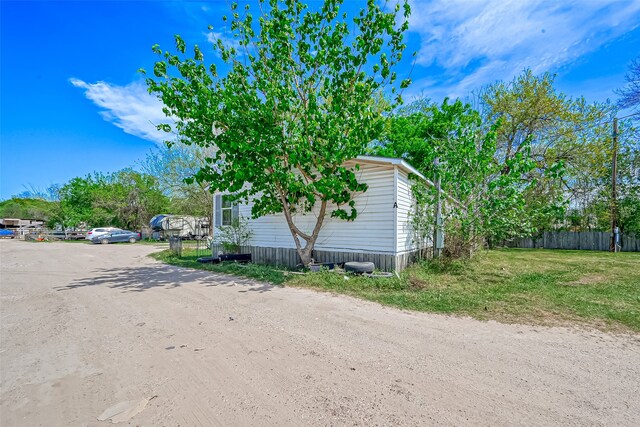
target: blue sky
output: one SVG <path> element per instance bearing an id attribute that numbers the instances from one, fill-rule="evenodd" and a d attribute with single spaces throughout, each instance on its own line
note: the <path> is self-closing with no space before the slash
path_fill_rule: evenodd
<path id="1" fill-rule="evenodd" d="M 151 70 L 155 59 L 150 47 L 157 43 L 164 48 L 173 47 L 173 34 L 181 34 L 187 42 L 205 47 L 210 38 L 228 36 L 223 26 L 209 33 L 207 24 L 218 27 L 228 6 L 226 1 L 195 2 L 127 1 L 2 1 L 0 5 L 0 49 L 0 199 L 4 200 L 29 188 L 43 189 L 97 171 L 107 173 L 133 166 L 162 141 L 163 136 L 152 125 L 163 121 L 159 102 L 149 95 L 137 70 L 142 67 Z M 549 71 L 557 74 L 556 88 L 572 96 L 584 95 L 590 102 L 616 98 L 613 89 L 623 86 L 627 64 L 640 54 L 640 0 L 485 0 L 414 0 L 407 52 L 418 51 L 417 62 L 411 74 L 414 84 L 409 88 L 408 97 L 421 94 L 440 101 L 444 96 L 465 97 L 472 91 L 497 80 L 510 80 L 528 66 L 536 73 Z M 410 65 L 407 61 L 398 74 L 408 73 Z M 347 1 L 352 9 L 365 2 Z"/>

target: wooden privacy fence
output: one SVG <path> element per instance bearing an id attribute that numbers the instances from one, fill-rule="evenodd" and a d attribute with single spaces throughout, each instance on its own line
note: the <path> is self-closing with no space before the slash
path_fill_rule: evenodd
<path id="1" fill-rule="evenodd" d="M 523 248 L 565 249 L 572 250 L 580 250 L 609 251 L 610 247 L 611 232 L 579 232 L 557 231 L 555 232 L 545 232 L 537 236 L 516 239 L 507 245 L 510 247 Z M 627 234 L 620 234 L 620 238 L 619 243 L 623 252 L 640 252 L 640 237 Z"/>

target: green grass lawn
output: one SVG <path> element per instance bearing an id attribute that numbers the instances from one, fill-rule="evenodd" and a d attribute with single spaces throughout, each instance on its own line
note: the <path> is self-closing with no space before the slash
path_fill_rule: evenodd
<path id="1" fill-rule="evenodd" d="M 288 286 L 304 287 L 349 295 L 404 309 L 471 316 L 477 319 L 548 325 L 582 324 L 604 330 L 640 332 L 640 253 L 623 253 L 613 254 L 602 252 L 545 250 L 506 249 L 483 252 L 470 261 L 445 262 L 426 262 L 412 266 L 401 274 L 399 278 L 377 279 L 326 272 L 295 275 L 272 267 L 252 265 L 242 266 L 237 264 L 205 265 L 195 262 L 196 256 L 185 253 L 184 258 L 176 258 L 165 252 L 154 254 L 156 258 L 171 264 L 241 275 Z"/>

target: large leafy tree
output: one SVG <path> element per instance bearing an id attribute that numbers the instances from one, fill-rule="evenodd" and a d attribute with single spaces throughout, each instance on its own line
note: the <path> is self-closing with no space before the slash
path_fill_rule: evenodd
<path id="1" fill-rule="evenodd" d="M 140 166 L 148 174 L 155 177 L 164 194 L 170 199 L 170 213 L 188 215 L 208 217 L 211 224 L 213 224 L 212 195 L 206 182 L 185 182 L 190 178 L 194 176 L 202 166 L 206 164 L 206 158 L 211 157 L 214 153 L 211 148 L 206 148 L 195 145 L 187 145 L 180 143 L 176 143 L 169 147 L 164 146 L 150 152 Z"/>
<path id="2" fill-rule="evenodd" d="M 617 202 L 618 216 L 618 224 L 622 232 L 635 234 L 640 237 L 640 140 L 636 139 L 630 143 L 628 147 L 624 147 L 620 157 L 619 167 L 620 173 L 619 188 L 621 196 Z"/>
<path id="3" fill-rule="evenodd" d="M 97 223 L 93 210 L 94 194 L 100 186 L 103 177 L 97 174 L 94 176 L 78 177 L 74 178 L 59 188 L 58 195 L 58 203 L 53 211 L 50 219 L 51 225 L 56 224 L 61 226 L 65 230 L 71 228 L 80 227 Z"/>
<path id="4" fill-rule="evenodd" d="M 77 177 L 60 187 L 58 194 L 59 201 L 52 208 L 49 221 L 52 225 L 61 225 L 64 229 L 82 227 L 105 226 L 109 225 L 139 230 L 147 226 L 152 216 L 162 212 L 166 209 L 168 200 L 161 191 L 155 178 L 129 169 L 106 175 L 98 173 L 84 177 Z"/>
<path id="5" fill-rule="evenodd" d="M 94 221 L 99 218 L 116 225 L 127 229 L 140 230 L 147 227 L 151 218 L 156 214 L 164 212 L 167 206 L 168 200 L 159 187 L 157 179 L 151 175 L 143 174 L 130 169 L 126 169 L 107 176 L 104 180 L 105 185 L 100 185 L 94 193 L 93 201 Z"/>
<path id="6" fill-rule="evenodd" d="M 620 121 L 620 134 L 621 146 L 618 169 L 620 171 L 619 180 L 620 198 L 617 203 L 618 211 L 618 223 L 623 232 L 634 233 L 640 236 L 640 131 L 631 123 L 637 123 L 640 117 L 640 56 L 630 63 L 628 72 L 625 77 L 626 86 L 617 92 L 621 97 L 618 104 L 621 108 L 630 108 L 634 113 L 630 114 L 630 122 Z"/>
<path id="7" fill-rule="evenodd" d="M 615 207 L 617 220 L 617 225 L 623 233 L 629 233 L 640 234 L 640 140 L 636 130 L 629 121 L 620 121 L 619 148 L 617 166 L 617 191 Z M 610 230 L 611 226 L 612 201 L 612 168 L 611 159 L 606 159 L 605 173 L 600 175 L 594 175 L 591 179 L 594 183 L 592 196 L 586 204 L 575 210 L 576 218 L 573 225 L 578 229 L 594 229 L 604 231 Z"/>
<path id="8" fill-rule="evenodd" d="M 446 208 L 444 212 L 447 235 L 446 252 L 452 256 L 466 255 L 483 242 L 501 241 L 506 238 L 530 233 L 534 226 L 525 214 L 525 195 L 532 183 L 526 180 L 526 176 L 535 166 L 528 143 L 524 142 L 518 153 L 507 159 L 500 158 L 496 134 L 499 126 L 495 125 L 488 132 L 484 132 L 480 114 L 469 105 L 457 100 L 451 103 L 446 99 L 440 105 L 424 100 L 417 101 L 403 109 L 389 119 L 389 129 L 382 141 L 371 148 L 374 154 L 406 159 L 428 178 L 440 180 Z M 418 205 L 412 221 L 414 230 L 418 235 L 429 237 L 434 224 L 433 207 L 438 196 L 433 185 L 425 186 L 418 182 L 413 186 Z"/>
<path id="9" fill-rule="evenodd" d="M 523 149 L 530 151 L 535 167 L 527 175 L 527 179 L 536 184 L 529 187 L 526 199 L 528 214 L 538 229 L 550 227 L 562 217 L 564 199 L 574 206 L 589 204 L 598 190 L 596 181 L 607 174 L 607 159 L 611 159 L 611 121 L 617 109 L 611 103 L 589 103 L 583 98 L 570 98 L 554 88 L 554 75 L 546 73 L 536 77 L 529 69 L 509 82 L 497 82 L 484 90 L 481 105 L 485 125 L 501 121 L 497 134 L 497 159 L 504 163 L 521 153 Z"/>
<path id="10" fill-rule="evenodd" d="M 612 120 L 616 108 L 609 104 L 590 104 L 583 98 L 574 99 L 556 90 L 554 86 L 555 75 L 547 73 L 537 76 L 528 69 L 509 82 L 498 82 L 484 89 L 482 100 L 482 110 L 485 124 L 491 124 L 500 119 L 501 125 L 497 133 L 499 153 L 503 160 L 509 159 L 520 152 L 523 148 L 530 148 L 537 163 L 537 169 L 541 173 L 561 161 L 568 165 L 574 163 L 578 164 L 585 153 L 597 149 L 600 153 L 606 144 L 600 143 L 601 137 L 596 131 L 603 130 L 610 135 L 610 126 L 604 122 Z M 586 147 L 584 142 L 598 140 L 599 145 Z"/>
<path id="11" fill-rule="evenodd" d="M 51 211 L 55 205 L 56 202 L 36 197 L 12 197 L 11 199 L 0 202 L 0 218 L 16 218 L 25 219 L 48 220 Z"/>
<path id="12" fill-rule="evenodd" d="M 210 184 L 213 190 L 227 190 L 235 194 L 237 201 L 253 201 L 252 213 L 254 217 L 277 213 L 284 215 L 302 262 L 308 264 L 317 238 L 327 216 L 353 221 L 357 214 L 353 199 L 354 193 L 365 191 L 366 186 L 358 182 L 353 170 L 344 166 L 345 161 L 362 154 L 368 143 L 378 137 L 383 127 L 385 111 L 390 111 L 401 99 L 395 88 L 409 85 L 408 79 L 397 83 L 394 67 L 401 59 L 404 48 L 403 33 L 408 27 L 409 6 L 407 1 L 388 12 L 374 0 L 368 0 L 365 8 L 351 18 L 341 11 L 342 0 L 327 0 L 313 10 L 299 0 L 261 0 L 256 18 L 248 6 L 242 11 L 232 2 L 230 24 L 237 46 L 226 45 L 220 40 L 212 46 L 222 65 L 206 64 L 202 50 L 196 45 L 188 56 L 186 43 L 176 35 L 176 53 L 164 52 L 156 45 L 153 50 L 163 58 L 154 65 L 154 77 L 146 78 L 150 92 L 157 94 L 165 105 L 164 112 L 175 121 L 175 125 L 163 124 L 158 128 L 176 133 L 181 142 L 217 148 L 216 154 L 206 159 L 207 164 L 196 173 L 195 180 Z M 296 220 L 296 213 L 307 213 L 315 209 L 315 224 L 309 229 L 303 229 Z M 390 86 L 395 101 L 382 107 L 375 101 L 376 95 Z"/>

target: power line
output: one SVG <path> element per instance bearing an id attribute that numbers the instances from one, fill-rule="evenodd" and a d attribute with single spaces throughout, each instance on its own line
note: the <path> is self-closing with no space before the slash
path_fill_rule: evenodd
<path id="1" fill-rule="evenodd" d="M 620 120 L 631 117 L 638 115 L 640 115 L 640 110 L 639 112 L 633 113 L 626 116 L 625 116 L 618 118 Z"/>
<path id="2" fill-rule="evenodd" d="M 558 133 L 551 135 L 554 138 L 566 136 L 575 133 L 590 129 L 608 123 L 612 123 L 616 120 L 621 120 L 638 115 L 640 115 L 640 112 L 636 112 L 619 118 L 615 117 L 611 119 L 604 119 L 598 122 L 586 125 L 566 131 L 567 132 Z"/>

